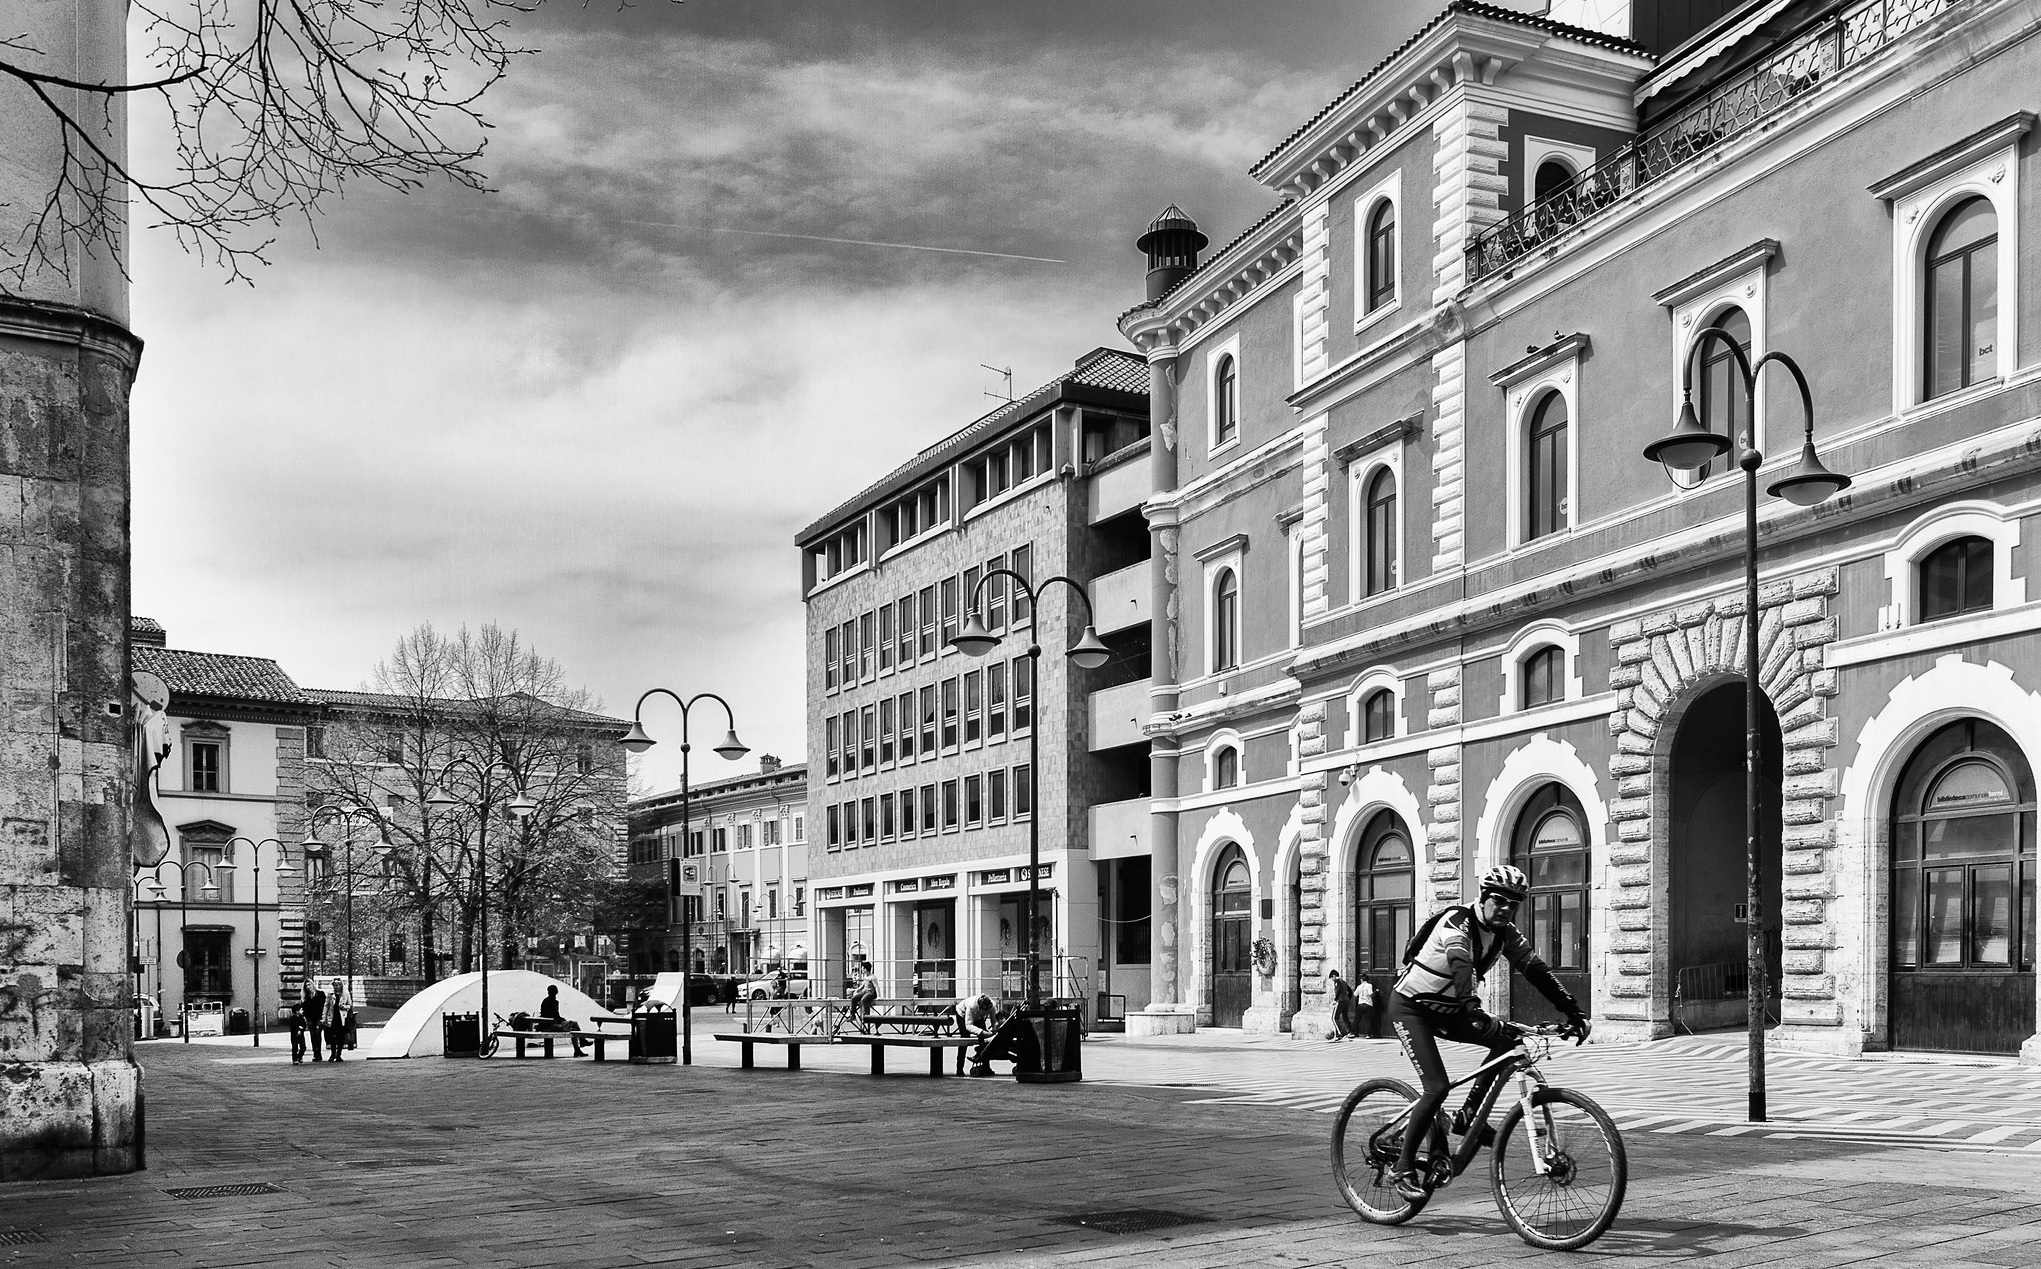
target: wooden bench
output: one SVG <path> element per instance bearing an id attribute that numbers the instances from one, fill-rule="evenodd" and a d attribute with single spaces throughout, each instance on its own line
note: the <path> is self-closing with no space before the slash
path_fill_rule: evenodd
<path id="1" fill-rule="evenodd" d="M 762 1031 L 739 1033 L 717 1033 L 712 1037 L 718 1041 L 739 1043 L 741 1047 L 741 1069 L 752 1069 L 754 1065 L 754 1044 L 784 1045 L 787 1052 L 787 1070 L 800 1070 L 800 1047 L 805 1044 L 826 1044 L 831 1042 L 823 1036 Z"/>
<path id="2" fill-rule="evenodd" d="M 917 1048 L 926 1050 L 929 1055 L 929 1073 L 933 1076 L 943 1076 L 943 1052 L 953 1048 L 956 1052 L 956 1068 L 959 1075 L 964 1071 L 965 1050 L 977 1047 L 981 1041 L 975 1036 L 902 1034 L 875 1034 L 862 1035 L 842 1034 L 837 1035 L 837 1043 L 867 1045 L 871 1051 L 871 1074 L 876 1076 L 885 1074 L 885 1050 L 889 1047 Z"/>
<path id="3" fill-rule="evenodd" d="M 531 1044 L 543 1045 L 542 1057 L 553 1058 L 555 1043 L 565 1041 L 571 1055 L 580 1043 L 592 1045 L 594 1049 L 593 1060 L 600 1063 L 606 1060 L 605 1043 L 628 1043 L 628 1037 L 597 1032 L 537 1031 L 502 1029 L 490 1032 L 488 1039 L 499 1043 L 504 1039 L 512 1039 L 516 1041 L 515 1056 L 520 1059 L 527 1056 L 526 1047 Z M 496 1045 L 486 1045 L 482 1057 L 495 1056 Z"/>

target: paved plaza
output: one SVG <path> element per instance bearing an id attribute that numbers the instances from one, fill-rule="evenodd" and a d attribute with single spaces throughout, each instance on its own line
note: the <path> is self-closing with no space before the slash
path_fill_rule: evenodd
<path id="1" fill-rule="evenodd" d="M 1005 1079 L 930 1078 L 916 1059 L 875 1080 L 861 1051 L 807 1050 L 796 1073 L 767 1050 L 754 1071 L 737 1070 L 735 1048 L 706 1038 L 729 1019 L 699 1012 L 693 1068 L 557 1059 L 419 1060 L 292 1066 L 278 1042 L 147 1043 L 148 1171 L 120 1178 L 0 1186 L 0 1265 L 1087 1265 L 1471 1264 L 1564 1258 L 1524 1246 L 1494 1212 L 1483 1172 L 1469 1171 L 1413 1224 L 1389 1231 L 1364 1225 L 1341 1205 L 1327 1177 L 1327 1133 L 1339 1098 L 1357 1079 L 1403 1066 L 1386 1041 L 1331 1044 L 1218 1032 L 1152 1041 L 1100 1036 L 1087 1046 L 1085 1083 L 1027 1088 Z M 1615 1229 L 1582 1256 L 1659 1264 L 2012 1266 L 2034 1263 L 2041 1225 L 2041 1070 L 1996 1062 L 1773 1057 L 1771 1125 L 1742 1124 L 1744 1054 L 1732 1036 L 1594 1047 L 1556 1055 L 1547 1075 L 1602 1099 L 1626 1129 L 1631 1193 Z"/>

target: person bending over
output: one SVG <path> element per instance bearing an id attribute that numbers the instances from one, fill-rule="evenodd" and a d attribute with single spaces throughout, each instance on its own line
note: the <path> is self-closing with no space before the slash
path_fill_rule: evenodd
<path id="1" fill-rule="evenodd" d="M 1403 1199 L 1415 1202 L 1429 1193 L 1414 1164 L 1420 1143 L 1432 1130 L 1450 1083 L 1436 1042 L 1439 1038 L 1487 1048 L 1489 1061 L 1512 1048 L 1520 1036 L 1518 1029 L 1482 1010 L 1477 994 L 1482 975 L 1500 954 L 1568 1018 L 1569 1033 L 1584 1041 L 1591 1027 L 1580 1006 L 1558 982 L 1511 921 L 1529 890 L 1524 872 L 1511 865 L 1498 865 L 1482 877 L 1475 906 L 1457 905 L 1445 910 L 1434 922 L 1397 979 L 1387 1004 L 1386 1017 L 1422 1082 L 1422 1092 L 1411 1111 L 1398 1162 L 1387 1181 Z"/>

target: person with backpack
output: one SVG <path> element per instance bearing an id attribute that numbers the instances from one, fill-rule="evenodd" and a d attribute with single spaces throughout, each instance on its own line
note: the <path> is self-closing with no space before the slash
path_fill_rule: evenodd
<path id="1" fill-rule="evenodd" d="M 1415 1166 L 1416 1152 L 1437 1118 L 1450 1083 L 1436 1042 L 1439 1038 L 1486 1048 L 1488 1061 L 1514 1047 L 1520 1034 L 1515 1027 L 1484 1012 L 1477 994 L 1483 976 L 1500 955 L 1568 1018 L 1568 1032 L 1583 1042 L 1592 1028 L 1582 1009 L 1535 953 L 1512 920 L 1528 892 L 1528 881 L 1522 870 L 1507 864 L 1492 868 L 1481 878 L 1476 905 L 1453 905 L 1434 915 L 1406 946 L 1403 967 L 1389 996 L 1385 1015 L 1420 1078 L 1423 1091 L 1413 1107 L 1396 1168 L 1386 1180 L 1403 1199 L 1416 1202 L 1430 1192 Z"/>

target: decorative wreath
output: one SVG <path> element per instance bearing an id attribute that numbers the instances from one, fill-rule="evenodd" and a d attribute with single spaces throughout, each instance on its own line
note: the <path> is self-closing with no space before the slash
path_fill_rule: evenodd
<path id="1" fill-rule="evenodd" d="M 1257 938 L 1252 949 L 1253 962 L 1258 972 L 1264 976 L 1273 976 L 1277 967 L 1277 951 L 1272 939 L 1266 935 Z"/>

